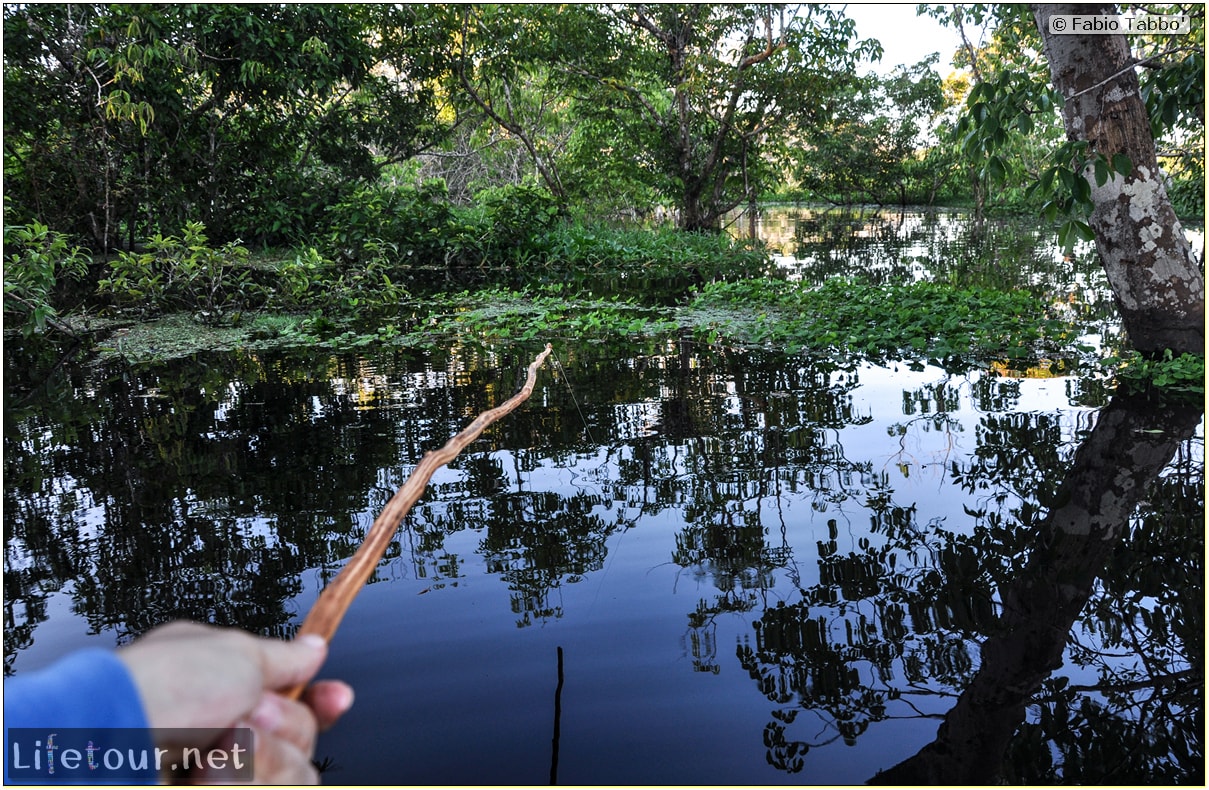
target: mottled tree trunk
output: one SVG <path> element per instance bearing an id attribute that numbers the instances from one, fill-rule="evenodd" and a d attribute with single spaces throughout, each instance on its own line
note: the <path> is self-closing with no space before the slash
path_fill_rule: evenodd
<path id="1" fill-rule="evenodd" d="M 1115 5 L 1045 4 L 1033 6 L 1055 89 L 1065 98 L 1064 120 L 1069 140 L 1088 141 L 1092 152 L 1109 157 L 1123 153 L 1134 165 L 1128 177 L 1115 174 L 1102 186 L 1097 186 L 1090 167 L 1085 175 L 1089 179 L 1095 208 L 1089 220 L 1101 259 L 1121 312 L 1124 327 L 1133 346 L 1147 355 L 1170 349 L 1175 352 L 1204 353 L 1204 279 L 1167 194 L 1128 42 L 1124 35 L 1052 34 L 1049 30 L 1050 17 L 1057 14 L 1105 15 L 1119 13 Z"/>

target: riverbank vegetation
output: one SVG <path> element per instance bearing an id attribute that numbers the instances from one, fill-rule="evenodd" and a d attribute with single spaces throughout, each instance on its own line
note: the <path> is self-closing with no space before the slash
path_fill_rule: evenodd
<path id="1" fill-rule="evenodd" d="M 1102 316 L 1055 299 L 1048 288 L 1011 287 L 991 281 L 1003 276 L 988 265 L 984 277 L 967 270 L 976 287 L 956 282 L 873 283 L 845 274 L 826 275 L 817 285 L 789 279 L 761 246 L 726 236 L 628 230 L 561 222 L 512 249 L 514 267 L 475 266 L 482 249 L 461 249 L 462 266 L 447 268 L 421 256 L 416 247 L 391 245 L 390 256 L 371 249 L 341 265 L 313 246 L 288 256 L 256 254 L 232 243 L 213 249 L 199 226 L 187 227 L 179 237 L 156 237 L 144 252 L 118 254 L 96 291 L 109 307 L 52 318 L 58 334 L 86 342 L 102 358 L 119 355 L 135 362 L 162 361 L 207 350 L 263 350 L 301 346 L 370 351 L 398 348 L 426 351 L 457 345 L 624 339 L 646 344 L 686 338 L 721 348 L 754 348 L 843 360 L 933 364 L 954 372 L 981 366 L 1016 375 L 1051 375 L 1075 371 L 1117 378 L 1135 388 L 1149 381 L 1173 391 L 1197 392 L 1204 378 L 1202 358 L 1188 355 L 1150 361 L 1122 348 L 1095 348 L 1084 339 L 1100 328 Z M 44 238 L 44 228 L 30 238 L 41 241 L 47 268 L 70 272 L 78 263 L 59 237 Z M 427 261 L 400 268 L 398 258 Z"/>
<path id="2" fill-rule="evenodd" d="M 557 336 L 691 336 L 702 341 L 966 366 L 1005 360 L 1024 365 L 1086 357 L 1085 326 L 1040 290 L 988 287 L 985 282 L 791 282 L 762 245 L 720 232 L 737 211 L 773 199 L 836 205 L 965 204 L 980 218 L 997 210 L 1041 213 L 1068 246 L 1089 235 L 1090 180 L 1075 176 L 1086 163 L 1099 186 L 1132 166 L 1126 156 L 1100 161 L 1066 145 L 1054 93 L 1035 64 L 1019 71 L 1020 31 L 1000 18 L 989 43 L 878 74 L 864 68 L 882 52 L 840 12 L 824 6 L 163 6 L 83 4 L 5 6 L 5 328 L 8 333 L 80 339 L 99 351 L 146 359 L 208 347 L 308 344 L 355 347 L 382 343 L 418 347 L 475 338 L 505 341 Z M 1203 132 L 1193 110 L 1204 57 L 1182 46 L 1144 75 L 1143 91 L 1177 208 L 1189 215 L 1203 214 Z M 1125 347 L 1104 349 L 1115 365 L 1130 357 Z"/>

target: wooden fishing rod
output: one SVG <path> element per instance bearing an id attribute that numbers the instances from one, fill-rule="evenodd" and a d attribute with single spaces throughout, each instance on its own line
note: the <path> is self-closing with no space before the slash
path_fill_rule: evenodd
<path id="1" fill-rule="evenodd" d="M 439 449 L 426 453 L 407 479 L 387 503 L 372 525 L 361 545 L 337 575 L 323 590 L 304 621 L 297 635 L 318 634 L 329 643 L 353 600 L 372 574 L 405 516 L 422 495 L 435 471 L 453 459 L 479 436 L 486 427 L 512 411 L 530 396 L 535 385 L 538 370 L 552 351 L 552 345 L 548 344 L 528 367 L 526 381 L 516 394 L 500 405 L 478 415 L 476 419 Z M 286 696 L 297 700 L 304 688 L 301 684 L 287 691 Z"/>

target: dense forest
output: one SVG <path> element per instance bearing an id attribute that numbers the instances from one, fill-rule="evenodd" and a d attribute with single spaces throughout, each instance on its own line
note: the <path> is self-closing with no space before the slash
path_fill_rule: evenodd
<path id="1" fill-rule="evenodd" d="M 4 4 L 5 675 L 29 673 L 61 649 L 124 642 L 180 618 L 286 638 L 427 453 L 516 391 L 528 360 L 549 383 L 430 481 L 378 564 L 324 671 L 358 681 L 358 704 L 315 755 L 328 780 L 352 785 L 542 783 L 548 750 L 564 784 L 1203 784 L 1205 6 L 1201 4 L 925 4 L 914 11 L 956 43 L 915 63 L 884 64 L 885 43 L 862 35 L 845 4 Z M 1053 22 L 1075 15 L 1182 15 L 1190 33 L 1065 35 Z"/>
<path id="2" fill-rule="evenodd" d="M 734 212 L 773 200 L 842 205 L 962 205 L 977 212 L 1026 211 L 1057 230 L 1064 244 L 1094 237 L 1095 189 L 1130 173 L 1132 156 L 1070 135 L 1033 14 L 1023 6 L 937 6 L 918 9 L 959 32 L 963 47 L 879 75 L 880 42 L 861 39 L 840 6 L 740 5 L 6 4 L 4 8 L 5 326 L 69 329 L 59 316 L 85 304 L 152 313 L 186 309 L 212 324 L 268 303 L 283 310 L 322 308 L 316 289 L 363 307 L 408 291 L 557 282 L 637 243 L 610 236 L 622 220 L 689 231 L 677 241 L 662 227 L 641 243 L 689 248 L 667 272 L 691 284 L 724 277 L 713 263 L 728 243 L 709 239 Z M 1203 6 L 1153 6 L 1148 13 L 1191 13 L 1190 36 L 1130 36 L 1135 76 L 1171 205 L 1180 216 L 1203 215 Z M 275 264 L 256 265 L 264 250 L 294 250 Z M 739 277 L 753 273 L 739 254 Z"/>

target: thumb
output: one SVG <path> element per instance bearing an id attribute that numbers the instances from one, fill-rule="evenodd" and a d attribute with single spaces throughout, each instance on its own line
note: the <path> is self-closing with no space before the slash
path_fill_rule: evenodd
<path id="1" fill-rule="evenodd" d="M 262 687 L 266 690 L 279 690 L 304 684 L 316 674 L 326 658 L 327 646 L 326 642 L 320 635 L 306 634 L 293 641 L 269 640 L 257 640 L 258 656 L 262 674 Z"/>

